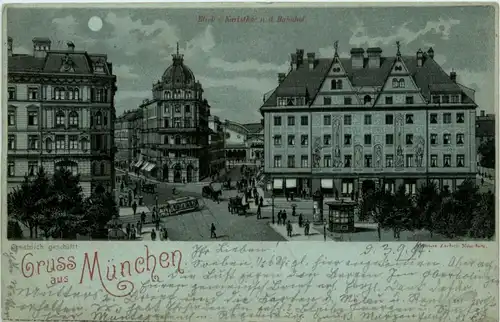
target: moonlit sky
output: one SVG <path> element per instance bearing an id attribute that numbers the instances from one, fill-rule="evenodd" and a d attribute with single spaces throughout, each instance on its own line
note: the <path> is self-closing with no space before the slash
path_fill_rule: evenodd
<path id="1" fill-rule="evenodd" d="M 320 8 L 186 9 L 161 8 L 147 9 L 75 8 L 57 9 L 9 8 L 7 12 L 7 34 L 14 38 L 14 53 L 32 53 L 32 37 L 50 37 L 53 49 L 64 48 L 67 41 L 73 41 L 77 50 L 85 50 L 92 53 L 106 53 L 113 64 L 118 81 L 116 100 L 117 115 L 137 107 L 142 100 L 151 97 L 151 86 L 171 63 L 171 54 L 175 52 L 177 41 L 187 64 L 205 89 L 205 95 L 212 107 L 212 115 L 240 122 L 258 122 L 261 117 L 258 109 L 262 103 L 262 96 L 277 86 L 277 73 L 288 71 L 290 55 L 298 47 L 307 52 L 314 52 L 321 57 L 333 57 L 333 42 L 338 39 L 340 56 L 346 56 L 352 47 L 381 47 L 386 55 L 395 55 L 395 41 L 401 40 L 403 55 L 413 55 L 420 48 L 427 50 L 431 45 L 435 51 L 435 58 L 448 74 L 453 68 L 457 73 L 459 82 L 476 90 L 476 101 L 481 109 L 494 113 L 494 89 L 495 26 L 494 7 L 471 7 L 353 8 Z M 303 23 L 251 23 L 197 22 L 200 15 L 221 17 L 250 15 L 258 18 L 283 15 L 292 16 L 306 16 Z"/>

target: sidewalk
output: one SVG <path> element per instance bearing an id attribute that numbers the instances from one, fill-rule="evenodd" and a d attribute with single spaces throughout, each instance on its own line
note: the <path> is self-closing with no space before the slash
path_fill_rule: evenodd
<path id="1" fill-rule="evenodd" d="M 284 238 L 289 241 L 324 241 L 325 239 L 323 233 L 319 232 L 311 223 L 309 235 L 307 236 L 304 235 L 304 228 L 299 227 L 298 223 L 292 223 L 293 230 L 292 231 L 292 237 L 287 237 L 286 225 L 270 224 L 268 225 L 278 233 Z M 328 235 L 327 231 L 326 241 L 333 241 Z"/>

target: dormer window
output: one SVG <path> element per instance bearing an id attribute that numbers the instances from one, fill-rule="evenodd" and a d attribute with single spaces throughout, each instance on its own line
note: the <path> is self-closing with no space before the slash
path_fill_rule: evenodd
<path id="1" fill-rule="evenodd" d="M 287 106 L 291 106 L 295 105 L 294 98 L 287 98 L 286 104 Z"/>
<path id="2" fill-rule="evenodd" d="M 278 106 L 286 106 L 286 98 L 281 98 L 283 97 L 279 98 L 278 99 Z"/>
<path id="3" fill-rule="evenodd" d="M 460 96 L 458 95 L 451 95 L 451 103 L 460 103 Z"/>
<path id="4" fill-rule="evenodd" d="M 399 87 L 399 83 L 397 79 L 395 78 L 393 78 L 392 82 L 392 86 L 393 88 L 397 88 Z"/>
<path id="5" fill-rule="evenodd" d="M 399 82 L 399 88 L 405 88 L 405 80 L 402 78 L 400 78 L 398 84 Z"/>
<path id="6" fill-rule="evenodd" d="M 371 99 L 372 100 L 370 95 L 365 95 L 364 98 L 364 104 L 368 104 L 371 103 Z"/>
<path id="7" fill-rule="evenodd" d="M 432 103 L 437 104 L 438 104 L 442 101 L 441 100 L 439 95 L 433 95 L 432 98 Z"/>

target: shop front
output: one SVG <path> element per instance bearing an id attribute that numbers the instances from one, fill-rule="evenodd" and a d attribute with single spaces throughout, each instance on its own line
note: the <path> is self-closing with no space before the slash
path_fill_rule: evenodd
<path id="1" fill-rule="evenodd" d="M 324 196 L 328 198 L 335 197 L 334 179 L 321 179 L 320 184 L 321 191 Z"/>

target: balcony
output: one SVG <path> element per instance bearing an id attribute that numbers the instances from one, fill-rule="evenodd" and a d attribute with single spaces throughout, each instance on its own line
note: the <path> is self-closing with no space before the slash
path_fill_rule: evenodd
<path id="1" fill-rule="evenodd" d="M 177 145 L 173 144 L 160 144 L 156 146 L 161 149 L 176 150 L 196 149 L 203 149 L 204 147 L 200 145 L 194 144 L 181 144 Z"/>
<path id="2" fill-rule="evenodd" d="M 186 127 L 160 127 L 156 130 L 160 133 L 176 133 L 195 132 L 205 132 L 207 133 L 211 130 L 208 128 Z"/>

